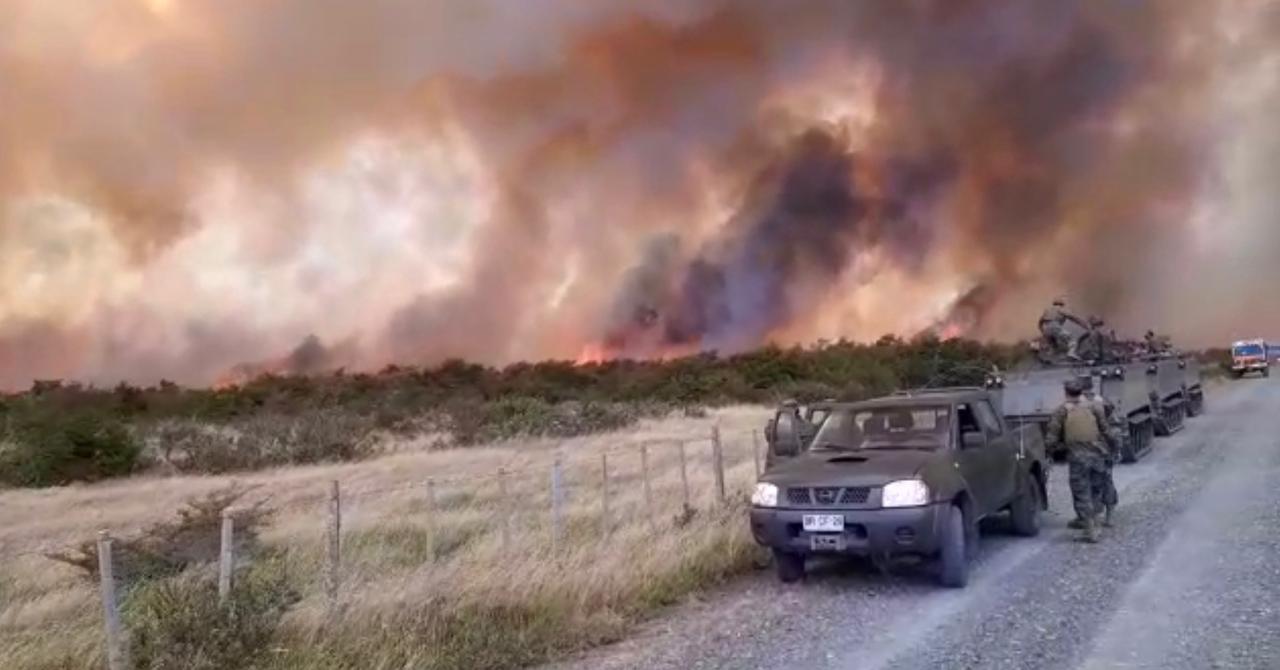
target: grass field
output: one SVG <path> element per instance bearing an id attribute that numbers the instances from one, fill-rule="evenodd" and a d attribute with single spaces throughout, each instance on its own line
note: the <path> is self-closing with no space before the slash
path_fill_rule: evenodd
<path id="1" fill-rule="evenodd" d="M 252 600 L 224 627 L 219 611 L 208 612 L 210 568 L 203 566 L 136 586 L 123 595 L 125 618 L 133 635 L 134 661 L 141 667 L 368 668 L 506 668 L 527 665 L 620 638 L 636 622 L 697 591 L 752 568 L 761 558 L 750 540 L 745 519 L 746 494 L 754 478 L 752 431 L 761 428 L 768 411 L 743 405 L 715 411 L 700 419 L 681 417 L 645 421 L 632 430 L 560 441 L 524 441 L 453 450 L 429 450 L 412 443 L 397 444 L 397 451 L 360 463 L 285 468 L 236 476 L 137 477 L 92 485 L 0 492 L 0 668 L 96 668 L 104 665 L 100 603 L 94 583 L 79 571 L 39 555 L 90 538 L 101 528 L 122 538 L 171 517 L 183 501 L 236 483 L 254 487 L 243 502 L 267 499 L 274 512 L 261 532 L 262 549 L 239 566 L 237 586 Z M 339 615 L 331 615 L 324 589 L 326 493 L 331 480 L 340 480 L 343 492 L 343 542 Z M 563 532 L 558 547 L 551 542 L 550 465 L 558 454 L 563 463 Z M 716 423 L 723 434 L 729 501 L 721 505 L 715 493 L 709 434 Z M 610 473 L 610 524 L 603 523 L 601 454 L 607 454 Z M 692 512 L 685 512 L 678 443 L 685 442 Z M 652 505 L 646 507 L 640 457 L 640 445 L 647 445 Z M 289 591 L 284 605 L 267 603 L 272 589 Z M 433 479 L 437 504 L 428 505 L 426 479 Z M 507 496 L 500 495 L 499 468 L 506 469 Z"/>

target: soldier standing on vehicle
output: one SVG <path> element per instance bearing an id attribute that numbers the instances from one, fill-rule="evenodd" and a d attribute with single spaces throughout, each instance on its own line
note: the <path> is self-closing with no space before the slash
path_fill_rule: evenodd
<path id="1" fill-rule="evenodd" d="M 1098 393 L 1091 375 L 1081 375 L 1080 380 L 1083 390 L 1084 399 L 1101 409 L 1106 420 L 1106 429 L 1103 434 L 1104 441 L 1109 448 L 1110 453 L 1106 460 L 1106 468 L 1105 485 L 1102 496 L 1102 502 L 1104 506 L 1103 527 L 1112 527 L 1114 509 L 1118 503 L 1118 493 L 1113 479 L 1114 466 L 1119 457 L 1119 447 L 1123 434 L 1114 414 L 1115 405 Z M 1082 526 L 1069 524 L 1074 529 Z M 1076 519 L 1072 524 L 1079 524 Z"/>
<path id="2" fill-rule="evenodd" d="M 1104 493 L 1107 487 L 1106 474 L 1106 461 L 1111 452 L 1104 444 L 1106 432 L 1106 419 L 1100 407 L 1083 399 L 1083 386 L 1078 379 L 1070 379 L 1063 385 L 1067 401 L 1055 411 L 1050 420 L 1046 433 L 1046 441 L 1049 446 L 1065 445 L 1068 454 L 1069 482 L 1074 507 L 1084 532 L 1083 540 L 1093 543 L 1099 541 L 1098 514 L 1105 508 Z"/>
<path id="3" fill-rule="evenodd" d="M 1039 328 L 1045 341 L 1051 346 L 1056 355 L 1065 352 L 1068 357 L 1074 358 L 1076 354 L 1077 343 L 1075 337 L 1070 337 L 1066 329 L 1065 325 L 1068 320 L 1077 321 L 1079 320 L 1066 312 L 1066 298 L 1059 297 L 1054 300 L 1051 306 L 1044 311 L 1039 321 Z"/>

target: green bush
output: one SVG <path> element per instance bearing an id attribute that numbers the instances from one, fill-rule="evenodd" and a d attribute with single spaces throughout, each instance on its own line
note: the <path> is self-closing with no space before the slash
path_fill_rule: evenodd
<path id="1" fill-rule="evenodd" d="M 0 438 L 0 483 L 21 486 L 51 486 L 78 480 L 95 480 L 128 474 L 138 466 L 142 448 L 121 420 L 89 412 L 64 413 L 41 407 L 42 411 L 30 412 L 11 421 L 8 434 Z"/>
<path id="2" fill-rule="evenodd" d="M 123 603 L 123 621 L 128 631 L 133 665 L 140 670 L 233 670 L 259 667 L 264 656 L 270 653 L 270 644 L 284 615 L 300 598 L 289 578 L 283 560 L 275 558 L 259 558 L 236 574 L 233 589 L 226 603 L 219 603 L 215 573 L 208 569 L 191 570 L 176 576 L 143 584 L 129 592 Z"/>

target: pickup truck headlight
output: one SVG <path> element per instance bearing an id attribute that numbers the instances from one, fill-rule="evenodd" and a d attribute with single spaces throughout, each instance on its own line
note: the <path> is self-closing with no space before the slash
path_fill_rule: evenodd
<path id="1" fill-rule="evenodd" d="M 777 506 L 779 490 L 777 486 L 773 484 L 760 482 L 762 483 L 757 483 L 751 498 L 751 503 L 755 506 L 772 508 Z"/>
<path id="2" fill-rule="evenodd" d="M 882 494 L 882 506 L 886 508 L 893 508 L 922 506 L 929 503 L 929 488 L 922 480 L 907 480 L 895 481 L 884 486 Z"/>

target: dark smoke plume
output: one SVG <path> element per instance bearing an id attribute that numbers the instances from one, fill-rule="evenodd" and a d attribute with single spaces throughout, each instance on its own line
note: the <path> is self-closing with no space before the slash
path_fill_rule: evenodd
<path id="1" fill-rule="evenodd" d="M 1044 301 L 1059 293 L 1127 333 L 1155 328 L 1195 346 L 1280 327 L 1280 318 L 1259 310 L 1256 289 L 1280 280 L 1273 212 L 1280 85 L 1270 66 L 1280 49 L 1280 11 L 1274 3 L 1039 0 L 765 1 L 689 0 L 510 3 L 427 1 L 11 0 L 0 6 L 0 385 L 23 388 L 35 377 L 211 383 L 233 368 L 307 373 L 340 366 L 377 369 L 388 363 L 427 363 L 457 356 L 493 363 L 544 357 L 654 355 L 926 330 L 998 338 L 1027 336 Z"/>

